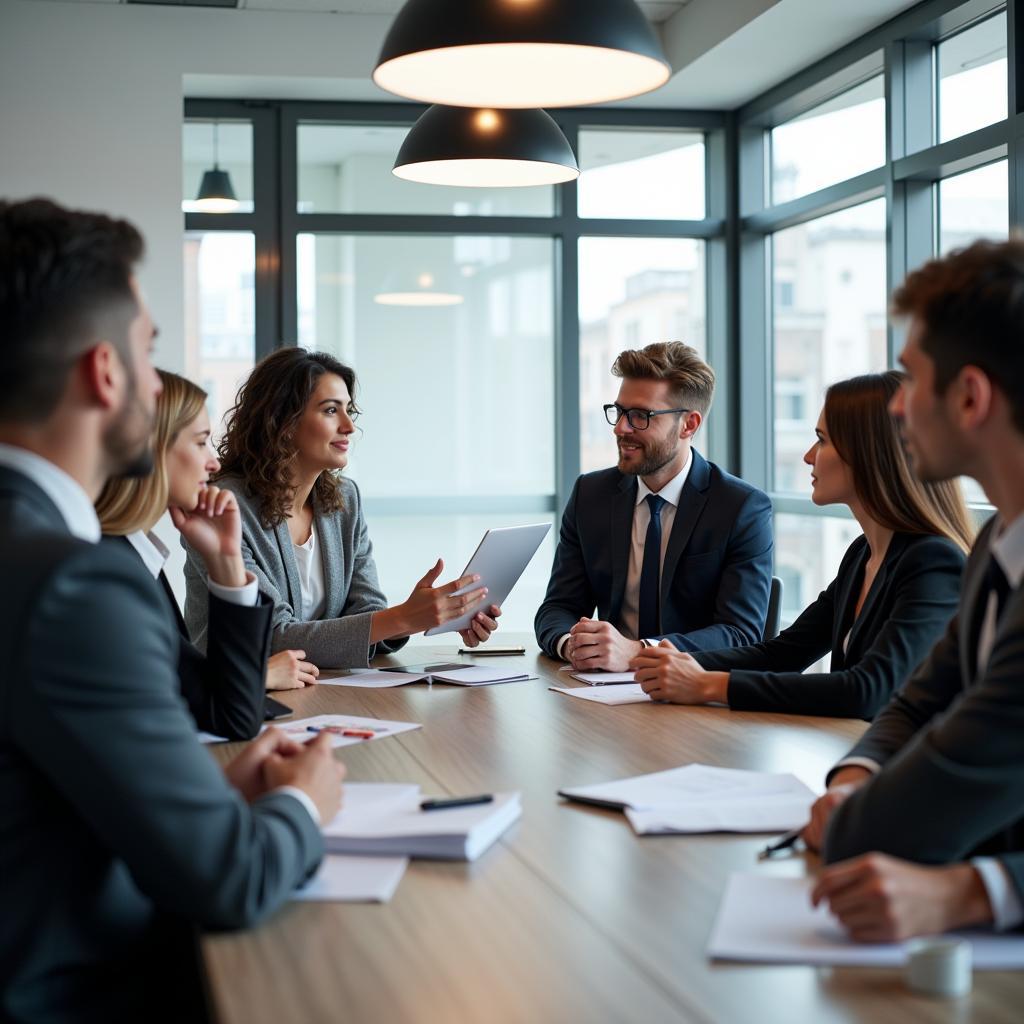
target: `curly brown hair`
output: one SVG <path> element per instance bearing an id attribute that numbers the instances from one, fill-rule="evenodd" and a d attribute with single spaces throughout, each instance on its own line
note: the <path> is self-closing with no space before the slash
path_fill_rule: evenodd
<path id="1" fill-rule="evenodd" d="M 218 479 L 228 475 L 240 477 L 244 482 L 248 495 L 259 500 L 261 524 L 269 529 L 284 521 L 290 513 L 294 494 L 289 469 L 297 454 L 292 442 L 293 432 L 320 380 L 326 374 L 333 374 L 344 380 L 352 400 L 349 412 L 358 412 L 354 399 L 356 388 L 356 372 L 328 354 L 291 347 L 277 350 L 257 364 L 237 394 L 235 405 L 228 411 L 225 433 L 217 449 L 222 466 Z M 336 477 L 326 470 L 317 478 L 313 492 L 317 508 L 326 514 L 340 509 L 343 503 Z"/>

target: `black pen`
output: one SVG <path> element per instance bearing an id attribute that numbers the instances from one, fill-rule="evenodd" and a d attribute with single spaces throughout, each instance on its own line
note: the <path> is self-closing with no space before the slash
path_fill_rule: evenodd
<path id="1" fill-rule="evenodd" d="M 799 840 L 804 826 L 785 833 L 777 840 L 764 848 L 758 855 L 758 859 L 762 860 L 770 858 L 774 853 L 789 849 Z"/>
<path id="2" fill-rule="evenodd" d="M 420 801 L 420 811 L 427 811 L 490 803 L 495 798 L 490 794 L 473 796 L 444 798 L 433 798 Z"/>

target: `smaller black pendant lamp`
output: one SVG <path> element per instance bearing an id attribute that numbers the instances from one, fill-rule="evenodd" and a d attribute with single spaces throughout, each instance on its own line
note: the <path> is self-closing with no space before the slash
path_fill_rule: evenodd
<path id="1" fill-rule="evenodd" d="M 580 172 L 571 147 L 553 119 L 541 109 L 484 109 L 434 105 L 423 114 L 408 133 L 395 162 L 393 173 L 403 179 L 427 184 L 478 187 L 519 187 L 560 183 L 576 179 Z"/>
<path id="2" fill-rule="evenodd" d="M 213 122 L 214 142 L 214 167 L 204 172 L 195 202 L 200 212 L 211 213 L 227 213 L 235 211 L 240 205 L 232 186 L 228 172 L 219 168 L 218 154 L 219 128 L 218 122 Z"/>

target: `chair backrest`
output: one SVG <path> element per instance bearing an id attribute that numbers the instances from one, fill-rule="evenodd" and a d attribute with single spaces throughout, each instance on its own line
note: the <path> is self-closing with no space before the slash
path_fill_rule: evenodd
<path id="1" fill-rule="evenodd" d="M 765 640 L 773 639 L 778 635 L 779 631 L 783 590 L 782 580 L 776 576 L 772 576 L 764 635 Z"/>

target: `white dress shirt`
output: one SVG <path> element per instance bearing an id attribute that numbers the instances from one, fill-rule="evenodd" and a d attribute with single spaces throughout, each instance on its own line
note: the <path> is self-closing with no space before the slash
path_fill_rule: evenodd
<path id="1" fill-rule="evenodd" d="M 993 857 L 978 857 L 971 860 L 984 885 L 992 908 L 995 928 L 1001 931 L 1011 929 L 1024 922 L 1024 902 L 1002 864 Z M 1024 579 L 1024 513 L 1007 526 L 996 523 L 990 543 L 990 551 L 1006 575 L 1011 590 L 1015 590 Z M 993 591 L 989 595 L 978 643 L 977 662 L 979 673 L 986 667 L 995 641 L 996 631 L 997 596 Z M 875 774 L 881 770 L 881 766 L 871 758 L 853 757 L 842 760 L 836 767 L 859 766 Z"/>
<path id="2" fill-rule="evenodd" d="M 638 479 L 638 487 L 633 516 L 630 555 L 620 621 L 617 628 L 626 639 L 638 639 L 639 607 L 639 588 L 647 530 L 650 523 L 650 506 L 646 499 L 651 494 L 657 493 L 666 503 L 661 510 L 661 548 L 659 566 L 659 578 L 667 550 L 676 511 L 681 499 L 681 494 L 692 465 L 692 448 L 683 468 L 657 492 L 653 492 L 642 478 Z M 567 633 L 560 638 L 557 647 L 559 656 L 564 658 L 564 645 L 571 634 Z"/>
<path id="3" fill-rule="evenodd" d="M 304 621 L 315 621 L 320 619 L 326 608 L 326 592 L 323 562 L 319 549 L 315 520 L 309 538 L 302 544 L 293 544 L 299 575 Z"/>

